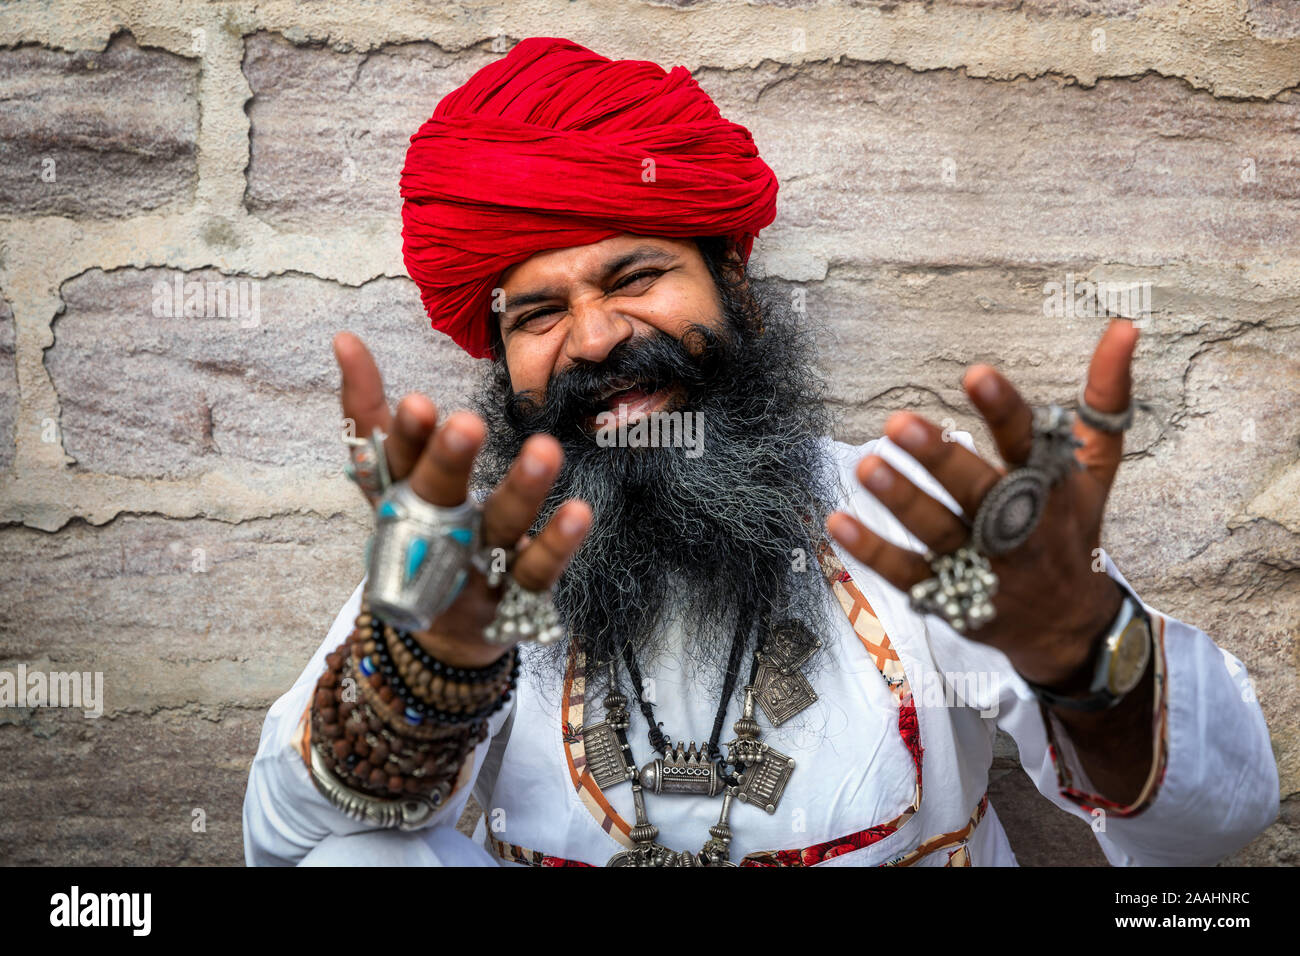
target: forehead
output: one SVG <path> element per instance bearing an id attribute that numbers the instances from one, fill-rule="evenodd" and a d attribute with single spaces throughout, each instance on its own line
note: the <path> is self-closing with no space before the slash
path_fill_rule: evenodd
<path id="1" fill-rule="evenodd" d="M 567 278 L 577 278 L 596 273 L 609 262 L 640 247 L 648 247 L 674 254 L 699 254 L 693 240 L 629 234 L 622 234 L 595 243 L 538 252 L 522 262 L 512 265 L 501 274 L 500 286 L 507 289 L 522 289 L 525 285 Z"/>

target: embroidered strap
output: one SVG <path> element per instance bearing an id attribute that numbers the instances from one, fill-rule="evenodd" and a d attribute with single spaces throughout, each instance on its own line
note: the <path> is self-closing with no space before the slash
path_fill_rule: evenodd
<path id="1" fill-rule="evenodd" d="M 882 825 L 802 849 L 754 852 L 744 857 L 738 865 L 752 867 L 809 867 L 836 856 L 869 846 L 895 831 L 896 827 Z M 988 809 L 987 792 L 981 798 L 964 828 L 928 839 L 919 846 L 878 866 L 910 866 L 927 856 L 941 850 L 949 850 L 946 866 L 970 866 L 970 855 L 966 843 Z M 546 854 L 517 845 L 490 838 L 493 849 L 502 859 L 535 867 L 589 867 L 593 865 Z"/>

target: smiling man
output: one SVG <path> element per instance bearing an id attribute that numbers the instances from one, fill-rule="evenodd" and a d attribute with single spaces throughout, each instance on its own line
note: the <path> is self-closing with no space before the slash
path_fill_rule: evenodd
<path id="1" fill-rule="evenodd" d="M 269 712 L 244 805 L 249 863 L 613 865 L 617 866 L 1010 865 L 1016 861 L 986 793 L 995 731 L 1013 735 L 1024 767 L 1046 799 L 1089 822 L 1112 863 L 1210 863 L 1243 846 L 1277 815 L 1278 781 L 1266 728 L 1242 666 L 1199 630 L 1143 605 L 1098 546 L 1107 495 L 1121 461 L 1136 330 L 1112 321 L 1092 357 L 1076 413 L 1030 408 L 999 372 L 975 365 L 964 383 L 1003 460 L 993 463 L 914 413 L 893 415 L 883 438 L 855 448 L 833 441 L 811 337 L 799 310 L 746 268 L 755 235 L 775 217 L 776 182 L 745 129 L 725 120 L 685 69 L 607 59 L 569 41 L 534 37 L 448 95 L 413 139 L 402 181 L 405 258 L 434 325 L 487 364 L 475 408 L 445 416 L 423 395 L 406 396 L 391 413 L 376 364 L 355 335 L 336 337 L 344 413 L 358 424 L 352 474 L 378 509 L 369 570 L 297 683 Z M 703 443 L 626 440 L 677 420 L 689 413 Z M 472 791 L 486 812 L 473 840 L 454 829 Z"/>

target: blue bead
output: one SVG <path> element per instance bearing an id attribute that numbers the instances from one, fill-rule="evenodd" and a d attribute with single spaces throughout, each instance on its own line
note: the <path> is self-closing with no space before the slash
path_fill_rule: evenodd
<path id="1" fill-rule="evenodd" d="M 423 718 L 419 713 L 409 706 L 405 709 L 404 714 L 405 718 L 408 723 L 414 726 L 418 726 L 423 722 Z"/>
<path id="2" fill-rule="evenodd" d="M 380 517 L 398 517 L 398 512 L 396 508 L 391 502 L 385 501 L 379 506 L 378 513 Z"/>
<path id="3" fill-rule="evenodd" d="M 375 667 L 371 661 L 369 656 L 364 656 L 360 659 L 359 666 L 361 671 L 366 677 L 373 675 L 376 671 Z"/>
<path id="4" fill-rule="evenodd" d="M 471 529 L 465 528 L 456 528 L 449 531 L 448 535 L 462 545 L 469 545 L 472 538 L 472 534 Z"/>

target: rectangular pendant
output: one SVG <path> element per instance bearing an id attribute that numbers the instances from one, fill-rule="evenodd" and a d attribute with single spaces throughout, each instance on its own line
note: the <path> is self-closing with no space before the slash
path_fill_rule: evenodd
<path id="1" fill-rule="evenodd" d="M 810 683 L 797 671 L 786 673 L 765 661 L 759 668 L 754 687 L 754 697 L 773 727 L 777 727 L 815 702 L 818 698 Z"/>
<path id="2" fill-rule="evenodd" d="M 633 775 L 631 765 L 624 751 L 617 732 L 605 721 L 583 728 L 582 733 L 587 770 L 592 776 L 598 788 L 603 790 L 631 779 Z"/>
<path id="3" fill-rule="evenodd" d="M 735 794 L 736 799 L 759 807 L 769 814 L 774 814 L 795 766 L 795 760 L 767 746 L 761 762 L 749 766 L 741 777 L 740 782 Z"/>
<path id="4" fill-rule="evenodd" d="M 790 619 L 781 622 L 773 627 L 764 646 L 763 655 L 766 659 L 780 670 L 787 673 L 794 671 L 809 659 L 816 650 L 821 646 L 821 642 L 806 625 L 797 620 Z"/>

